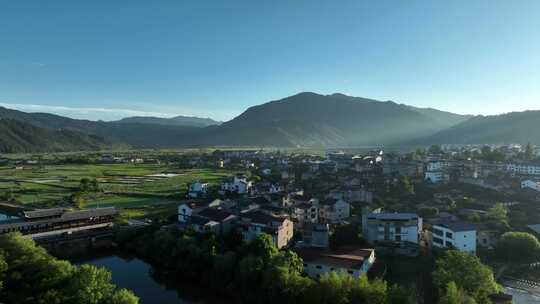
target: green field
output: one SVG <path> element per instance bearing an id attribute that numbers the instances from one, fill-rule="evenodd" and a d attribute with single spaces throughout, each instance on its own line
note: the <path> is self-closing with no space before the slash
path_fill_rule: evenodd
<path id="1" fill-rule="evenodd" d="M 20 170 L 13 168 L 0 168 L 0 192 L 11 191 L 18 202 L 27 206 L 39 208 L 61 206 L 70 206 L 66 198 L 77 192 L 81 178 L 97 178 L 102 191 L 84 195 L 87 208 L 115 206 L 121 209 L 123 213 L 129 217 L 141 217 L 150 214 L 173 212 L 178 204 L 185 199 L 185 194 L 189 183 L 199 180 L 208 182 L 212 185 L 217 185 L 224 179 L 235 173 L 231 171 L 212 169 L 193 169 L 185 170 L 158 164 L 106 164 L 102 165 L 59 165 L 27 168 Z M 172 174 L 167 176 L 149 176 L 158 174 Z"/>

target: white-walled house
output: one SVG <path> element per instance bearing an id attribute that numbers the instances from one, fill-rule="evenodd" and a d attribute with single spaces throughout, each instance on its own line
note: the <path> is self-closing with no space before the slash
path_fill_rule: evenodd
<path id="1" fill-rule="evenodd" d="M 516 174 L 525 175 L 540 175 L 540 165 L 524 164 L 508 164 L 506 167 L 506 171 L 509 172 Z"/>
<path id="2" fill-rule="evenodd" d="M 294 231 L 293 222 L 287 218 L 269 215 L 259 211 L 253 211 L 241 214 L 241 221 L 240 226 L 242 235 L 244 240 L 249 241 L 254 239 L 264 233 L 270 235 L 275 246 L 279 249 L 283 248 L 289 245 L 294 235 Z"/>
<path id="3" fill-rule="evenodd" d="M 449 178 L 447 174 L 443 171 L 426 171 L 425 174 L 425 178 L 424 178 L 426 182 L 429 182 L 434 184 L 441 183 L 448 181 Z"/>
<path id="4" fill-rule="evenodd" d="M 531 189 L 540 192 L 540 182 L 538 181 L 530 180 L 526 180 L 521 182 L 521 188 L 524 189 Z"/>
<path id="5" fill-rule="evenodd" d="M 332 223 L 338 223 L 350 217 L 350 206 L 344 199 L 338 199 L 328 198 L 319 203 L 319 217 L 327 222 Z"/>
<path id="6" fill-rule="evenodd" d="M 418 244 L 420 232 L 422 231 L 422 218 L 414 213 L 372 213 L 363 216 L 363 234 L 366 236 L 369 243 L 385 242 L 410 243 Z"/>
<path id="7" fill-rule="evenodd" d="M 476 253 L 477 237 L 477 230 L 475 226 L 469 223 L 460 221 L 442 221 L 432 225 L 432 247 L 443 248 L 454 248 L 460 251 L 472 253 Z"/>
<path id="8" fill-rule="evenodd" d="M 304 262 L 304 272 L 310 277 L 314 279 L 318 279 L 323 275 L 332 272 L 348 274 L 354 278 L 358 278 L 367 273 L 375 262 L 376 258 L 374 249 L 352 249 L 330 252 L 323 249 L 309 248 L 302 248 L 297 250 L 297 254 L 301 257 Z"/>
<path id="9" fill-rule="evenodd" d="M 206 194 L 208 190 L 208 183 L 199 182 L 195 182 L 195 183 L 190 184 L 188 190 L 188 197 L 193 198 L 197 198 L 206 195 Z"/>
<path id="10" fill-rule="evenodd" d="M 184 203 L 178 206 L 178 220 L 180 223 L 184 223 L 187 222 L 189 218 L 193 215 L 193 211 L 196 207 L 192 204 L 186 203 Z"/>
<path id="11" fill-rule="evenodd" d="M 246 180 L 248 179 L 244 178 L 240 178 L 235 176 L 231 181 L 229 181 L 222 183 L 221 188 L 221 192 L 224 193 L 228 192 L 240 194 L 245 194 L 249 192 L 251 190 L 252 186 L 252 182 Z"/>

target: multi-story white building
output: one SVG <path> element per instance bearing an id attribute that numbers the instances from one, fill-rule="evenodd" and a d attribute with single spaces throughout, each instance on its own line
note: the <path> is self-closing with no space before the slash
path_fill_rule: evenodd
<path id="1" fill-rule="evenodd" d="M 350 205 L 346 201 L 342 199 L 337 199 L 329 198 L 322 201 L 319 205 L 319 217 L 327 222 L 332 223 L 338 223 L 350 217 Z"/>
<path id="2" fill-rule="evenodd" d="M 453 248 L 463 252 L 476 253 L 477 237 L 477 230 L 475 226 L 467 222 L 455 221 L 442 221 L 432 226 L 432 246 L 439 248 Z"/>
<path id="3" fill-rule="evenodd" d="M 526 180 L 521 182 L 521 188 L 524 189 L 532 189 L 536 191 L 540 192 L 540 183 L 539 181 L 527 180 Z"/>
<path id="4" fill-rule="evenodd" d="M 441 183 L 445 182 L 449 180 L 449 176 L 443 171 L 429 171 L 425 172 L 425 181 L 429 182 L 434 184 Z"/>
<path id="5" fill-rule="evenodd" d="M 422 230 L 422 218 L 414 213 L 372 213 L 363 216 L 363 233 L 367 238 L 369 243 L 386 242 L 411 243 L 419 244 L 419 234 Z"/>
<path id="6" fill-rule="evenodd" d="M 540 165 L 524 164 L 508 164 L 506 167 L 506 171 L 509 172 L 516 174 L 525 175 L 540 175 Z"/>
<path id="7" fill-rule="evenodd" d="M 235 176 L 231 181 L 226 182 L 222 183 L 221 188 L 221 192 L 224 193 L 228 192 L 240 194 L 245 194 L 249 192 L 251 190 L 252 186 L 252 182 L 246 180 L 248 179 L 244 178 L 240 178 Z"/>
<path id="8" fill-rule="evenodd" d="M 440 171 L 445 169 L 449 167 L 450 163 L 442 161 L 432 161 L 427 163 L 427 171 Z"/>

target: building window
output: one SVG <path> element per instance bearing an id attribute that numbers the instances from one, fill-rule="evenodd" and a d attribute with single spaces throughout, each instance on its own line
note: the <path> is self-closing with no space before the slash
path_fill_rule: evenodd
<path id="1" fill-rule="evenodd" d="M 322 266 L 318 265 L 315 267 L 318 269 L 322 269 Z"/>
<path id="2" fill-rule="evenodd" d="M 443 236 L 443 232 L 441 230 L 437 229 L 433 229 L 433 234 L 440 236 Z"/>
<path id="3" fill-rule="evenodd" d="M 453 234 L 450 232 L 446 232 L 446 237 L 449 238 L 453 238 Z"/>
<path id="4" fill-rule="evenodd" d="M 443 243 L 442 239 L 434 237 L 433 239 L 433 243 L 435 243 L 440 245 L 444 244 Z"/>

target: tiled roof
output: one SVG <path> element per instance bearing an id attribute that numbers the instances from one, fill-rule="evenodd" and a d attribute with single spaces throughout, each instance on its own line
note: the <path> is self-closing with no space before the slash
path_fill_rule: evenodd
<path id="1" fill-rule="evenodd" d="M 62 214 L 67 210 L 63 208 L 52 208 L 50 209 L 41 209 L 29 211 L 24 211 L 23 213 L 25 218 L 30 219 L 34 219 L 46 217 L 60 216 Z"/>
<path id="2" fill-rule="evenodd" d="M 305 248 L 297 250 L 297 254 L 307 263 L 315 263 L 332 267 L 351 269 L 360 269 L 365 261 L 369 258 L 374 251 L 374 249 L 362 249 L 344 250 L 340 252 L 330 252 L 323 249 Z"/>
<path id="3" fill-rule="evenodd" d="M 414 220 L 418 219 L 418 215 L 414 213 L 372 213 L 368 215 L 368 219 L 389 220 Z"/>
<path id="4" fill-rule="evenodd" d="M 207 218 L 213 221 L 221 222 L 228 218 L 235 215 L 233 215 L 233 214 L 224 210 L 213 208 L 207 208 L 197 213 L 198 216 L 201 217 Z"/>
<path id="5" fill-rule="evenodd" d="M 440 221 L 435 223 L 434 224 L 434 225 L 444 227 L 449 229 L 455 232 L 464 231 L 472 231 L 476 230 L 476 226 L 471 223 L 466 222 L 462 221 Z"/>

